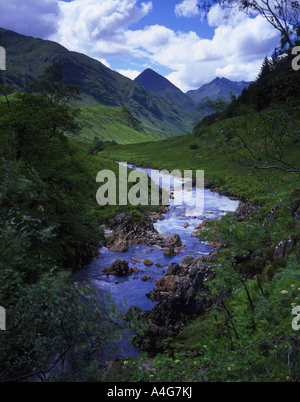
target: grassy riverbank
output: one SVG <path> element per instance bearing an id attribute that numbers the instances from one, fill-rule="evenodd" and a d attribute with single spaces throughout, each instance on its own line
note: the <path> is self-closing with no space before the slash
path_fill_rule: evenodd
<path id="1" fill-rule="evenodd" d="M 288 172 L 283 169 L 258 170 L 249 156 L 249 149 L 262 158 L 269 156 L 276 144 L 270 141 L 267 148 L 263 139 L 270 119 L 275 119 L 277 128 L 285 129 L 286 141 L 282 150 L 282 159 L 289 167 L 298 163 L 298 144 L 294 136 L 299 126 L 299 119 L 287 127 L 280 112 L 271 112 L 229 119 L 212 125 L 190 135 L 142 144 L 118 146 L 105 150 L 102 155 L 138 165 L 160 169 L 204 170 L 207 185 L 224 194 L 234 195 L 251 206 L 244 215 L 229 214 L 218 222 L 211 223 L 206 231 L 199 235 L 201 240 L 215 240 L 225 245 L 219 252 L 213 268 L 217 275 L 207 286 L 205 297 L 213 301 L 213 306 L 203 315 L 198 317 L 173 339 L 162 339 L 169 347 L 150 360 L 146 354 L 139 360 L 132 359 L 124 364 L 124 369 L 118 373 L 121 377 L 137 381 L 300 381 L 299 357 L 299 332 L 291 326 L 293 318 L 292 309 L 300 303 L 300 264 L 299 189 L 300 183 L 298 171 Z M 245 147 L 240 147 L 243 139 Z"/>
<path id="2" fill-rule="evenodd" d="M 191 134 L 163 140 L 158 142 L 149 142 L 141 144 L 133 144 L 122 146 L 118 145 L 107 149 L 100 154 L 114 160 L 125 161 L 137 165 L 159 169 L 165 169 L 170 172 L 175 169 L 183 170 L 204 170 L 206 187 L 213 185 L 223 192 L 237 196 L 241 199 L 256 204 L 267 204 L 269 208 L 278 204 L 278 198 L 266 186 L 266 180 L 259 180 L 253 173 L 253 169 L 235 162 L 236 154 L 228 140 L 227 133 L 231 129 L 242 130 L 247 125 L 249 130 L 256 134 L 264 129 L 263 122 L 259 120 L 258 116 L 240 117 L 215 124 L 204 129 L 200 137 Z M 300 181 L 297 174 L 286 175 L 283 171 L 277 171 L 269 179 L 283 199 L 288 202 L 291 191 L 299 185 Z M 287 161 L 292 163 L 298 160 L 298 148 L 292 144 L 284 150 L 287 156 Z M 255 141 L 256 137 L 254 136 L 248 139 Z"/>

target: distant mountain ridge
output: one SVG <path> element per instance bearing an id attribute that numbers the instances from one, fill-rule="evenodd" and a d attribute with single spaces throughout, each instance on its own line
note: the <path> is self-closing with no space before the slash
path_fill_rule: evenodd
<path id="1" fill-rule="evenodd" d="M 230 80 L 223 77 L 221 78 L 217 77 L 212 81 L 204 85 L 196 90 L 191 90 L 186 93 L 195 103 L 199 105 L 203 102 L 206 97 L 212 100 L 215 100 L 219 98 L 223 98 L 229 102 L 231 98 L 230 92 L 237 96 L 241 94 L 244 88 L 246 88 L 253 82 L 247 82 L 243 81 L 239 82 L 234 82 Z"/>
<path id="2" fill-rule="evenodd" d="M 167 79 L 153 70 L 149 68 L 142 72 L 139 76 L 133 80 L 138 83 L 148 90 L 157 93 L 157 94 L 170 100 L 184 109 L 189 110 L 195 110 L 197 106 L 193 99 L 184 93 Z"/>
<path id="3" fill-rule="evenodd" d="M 75 85 L 80 89 L 82 98 L 81 106 L 103 106 L 118 107 L 122 106 L 128 109 L 137 120 L 142 124 L 145 129 L 162 138 L 185 133 L 192 130 L 197 121 L 202 117 L 200 112 L 189 110 L 185 110 L 169 100 L 153 92 L 147 90 L 139 84 L 108 68 L 98 61 L 81 53 L 70 51 L 59 44 L 52 41 L 33 38 L 0 28 L 0 46 L 5 47 L 7 64 L 6 71 L 0 71 L 0 84 L 10 85 L 17 91 L 29 92 L 31 82 L 44 72 L 46 68 L 54 62 L 60 63 L 63 67 L 64 77 L 64 83 Z"/>
<path id="4" fill-rule="evenodd" d="M 212 100 L 220 98 L 230 101 L 231 97 L 231 93 L 237 96 L 241 94 L 243 89 L 248 87 L 251 83 L 243 81 L 237 82 L 232 81 L 223 77 L 221 78 L 218 77 L 196 90 L 191 90 L 185 93 L 184 93 L 167 79 L 153 70 L 149 68 L 136 77 L 134 81 L 140 84 L 146 89 L 155 93 L 171 101 L 186 110 L 195 110 L 197 106 L 202 105 L 206 97 Z"/>

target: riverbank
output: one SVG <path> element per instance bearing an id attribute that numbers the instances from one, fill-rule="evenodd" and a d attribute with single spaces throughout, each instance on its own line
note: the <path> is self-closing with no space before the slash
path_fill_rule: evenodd
<path id="1" fill-rule="evenodd" d="M 147 361 L 146 366 L 150 367 L 154 357 L 166 352 L 175 352 L 172 344 L 178 335 L 198 317 L 208 313 L 213 301 L 207 299 L 207 284 L 215 275 L 212 265 L 216 262 L 218 251 L 222 244 L 215 242 L 209 243 L 210 252 L 205 254 L 197 255 L 186 254 L 179 263 L 171 262 L 166 270 L 161 271 L 164 275 L 157 279 L 153 288 L 146 296 L 158 302 L 151 310 L 144 310 L 132 305 L 127 312 L 126 319 L 129 326 L 135 323 L 133 327 L 136 332 L 133 341 L 141 352 L 147 352 Z M 106 362 L 105 368 L 101 372 L 99 378 L 103 381 L 126 381 L 122 367 L 132 359 L 123 356 Z M 253 212 L 252 207 L 241 203 L 234 214 L 238 220 L 245 219 L 245 216 Z M 198 237 L 210 231 L 206 226 L 212 218 L 206 218 L 199 224 L 195 225 Z M 140 259 L 132 258 L 137 262 L 144 263 Z M 150 243 L 152 243 L 152 236 L 150 236 Z M 147 240 L 143 237 L 142 241 Z"/>
<path id="2" fill-rule="evenodd" d="M 133 221 L 130 215 L 122 213 L 112 219 L 110 227 L 106 232 L 107 247 L 100 250 L 100 254 L 86 270 L 80 276 L 80 280 L 97 277 L 97 286 L 99 290 L 109 289 L 114 297 L 120 302 L 122 294 L 126 294 L 129 299 L 127 317 L 130 323 L 133 319 L 139 326 L 146 327 L 143 323 L 152 321 L 146 332 L 135 335 L 135 344 L 143 351 L 148 350 L 152 355 L 166 349 L 168 345 L 162 338 L 176 335 L 183 327 L 204 310 L 204 300 L 196 297 L 210 275 L 211 263 L 215 257 L 220 244 L 216 242 L 199 241 L 198 236 L 206 231 L 206 226 L 208 222 L 236 209 L 239 204 L 237 200 L 231 200 L 207 189 L 204 192 L 204 210 L 191 209 L 187 204 L 175 205 L 174 198 L 171 194 L 170 205 L 155 212 L 148 212 L 148 219 L 144 219 L 143 223 Z M 180 180 L 171 193 L 185 192 Z M 189 195 L 189 199 L 197 193 L 195 187 Z M 110 362 L 107 367 L 115 366 Z M 117 358 L 116 365 L 121 361 Z M 145 297 L 149 300 L 146 304 Z"/>
<path id="3" fill-rule="evenodd" d="M 208 224 L 208 231 L 202 240 L 215 241 L 224 245 L 219 250 L 218 255 L 209 270 L 217 274 L 204 283 L 208 286 L 192 296 L 189 312 L 193 310 L 197 300 L 207 303 L 207 310 L 182 326 L 178 325 L 178 333 L 161 330 L 159 323 L 170 319 L 166 313 L 167 306 L 189 292 L 188 286 L 178 286 L 178 295 L 161 301 L 152 309 L 157 311 L 157 321 L 149 324 L 148 328 L 137 341 L 157 353 L 149 359 L 149 355 L 118 362 L 120 369 L 116 378 L 122 380 L 131 369 L 130 379 L 134 381 L 254 381 L 270 381 L 274 380 L 286 381 L 290 371 L 297 377 L 296 365 L 289 367 L 287 372 L 285 362 L 289 355 L 285 345 L 291 345 L 293 361 L 297 361 L 297 333 L 291 329 L 291 307 L 297 304 L 297 290 L 300 286 L 297 270 L 299 270 L 299 223 L 296 216 L 291 216 L 289 210 L 280 205 L 279 198 L 254 177 L 246 167 L 236 165 L 228 156 L 226 148 L 214 146 L 208 151 L 188 149 L 195 139 L 192 135 L 163 141 L 159 146 L 149 143 L 142 146 L 126 146 L 112 151 L 112 157 L 145 166 L 150 166 L 171 171 L 176 168 L 193 170 L 205 167 L 206 185 L 219 192 L 236 197 L 244 201 L 238 215 L 230 214 Z M 279 171 L 271 180 L 281 197 L 292 205 L 294 198 L 288 198 L 297 186 L 298 180 L 294 175 L 286 176 Z M 149 319 L 152 314 L 136 311 L 137 317 Z M 173 314 L 171 331 L 178 322 L 178 314 Z M 165 283 L 172 282 L 172 275 Z M 144 336 L 148 329 L 150 336 Z M 181 262 L 178 273 L 182 270 Z"/>

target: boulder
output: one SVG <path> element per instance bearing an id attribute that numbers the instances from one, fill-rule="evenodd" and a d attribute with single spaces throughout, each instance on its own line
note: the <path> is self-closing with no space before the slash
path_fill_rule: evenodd
<path id="1" fill-rule="evenodd" d="M 135 262 L 140 263 L 142 262 L 141 259 L 135 258 L 131 258 L 131 260 Z"/>
<path id="2" fill-rule="evenodd" d="M 188 255 L 186 256 L 181 260 L 181 264 L 183 267 L 187 267 L 190 268 L 194 266 L 195 264 L 195 260 L 193 256 L 192 255 Z"/>
<path id="3" fill-rule="evenodd" d="M 182 246 L 182 242 L 179 235 L 176 233 L 175 233 L 171 235 L 170 240 L 170 241 L 174 247 L 178 247 Z"/>
<path id="4" fill-rule="evenodd" d="M 179 264 L 177 263 L 171 263 L 167 269 L 165 274 L 166 276 L 173 275 L 177 275 L 179 272 L 181 268 Z"/>
<path id="5" fill-rule="evenodd" d="M 114 261 L 114 263 L 110 266 L 107 267 L 102 271 L 107 275 L 126 276 L 132 273 L 133 271 L 129 266 L 127 261 L 122 261 L 118 259 Z"/>
<path id="6" fill-rule="evenodd" d="M 211 255 L 200 255 L 196 258 L 195 262 L 198 266 L 198 267 L 202 266 L 200 265 L 204 263 L 212 262 L 213 256 Z"/>
<path id="7" fill-rule="evenodd" d="M 177 279 L 175 275 L 170 275 L 168 276 L 162 277 L 156 281 L 156 283 L 153 289 L 154 291 L 156 300 L 161 300 L 169 296 L 174 290 L 175 286 L 178 281 L 178 277 Z"/>
<path id="8" fill-rule="evenodd" d="M 201 223 L 201 227 L 206 227 L 206 226 L 209 221 L 211 221 L 211 219 L 209 218 L 205 218 Z"/>
<path id="9" fill-rule="evenodd" d="M 172 256 L 175 256 L 176 254 L 174 250 L 174 248 L 168 248 L 166 249 L 165 249 L 163 253 L 165 257 L 166 256 L 168 257 Z"/>
<path id="10" fill-rule="evenodd" d="M 116 235 L 114 231 L 107 231 L 105 234 L 106 243 L 109 245 L 113 243 L 115 240 Z"/>
<path id="11" fill-rule="evenodd" d="M 117 252 L 126 252 L 128 249 L 128 245 L 127 241 L 123 239 L 119 239 L 117 242 L 110 247 L 109 248 L 110 251 Z"/>

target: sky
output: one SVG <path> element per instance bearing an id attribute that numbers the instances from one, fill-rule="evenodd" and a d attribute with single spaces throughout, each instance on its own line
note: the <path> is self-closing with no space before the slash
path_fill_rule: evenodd
<path id="1" fill-rule="evenodd" d="M 81 52 L 98 60 L 110 68 L 132 79 L 147 68 L 151 68 L 168 79 L 184 92 L 198 88 L 218 77 L 224 77 L 234 81 L 252 81 L 256 78 L 264 58 L 271 53 L 280 42 L 280 34 L 260 15 L 248 16 L 239 10 L 224 10 L 215 5 L 206 20 L 196 4 L 202 0 L 20 0 L 0 0 L 0 26 L 22 34 L 58 42 L 69 50 Z"/>

